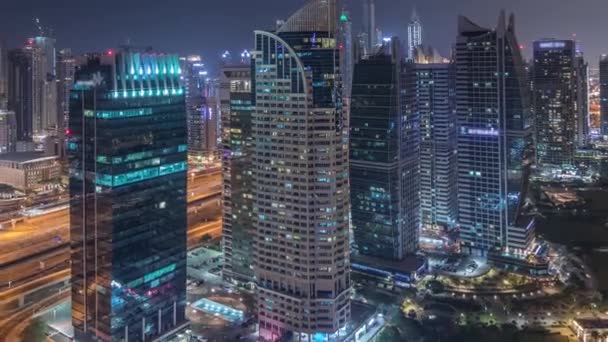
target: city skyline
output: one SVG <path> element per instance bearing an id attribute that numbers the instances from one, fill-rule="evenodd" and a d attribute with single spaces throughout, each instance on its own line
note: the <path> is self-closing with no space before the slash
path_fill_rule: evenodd
<path id="1" fill-rule="evenodd" d="M 34 17 L 39 17 L 43 27 L 51 27 L 59 48 L 72 48 L 75 54 L 120 46 L 128 42 L 135 46 L 152 46 L 160 51 L 182 54 L 202 54 L 204 62 L 215 69 L 221 53 L 227 49 L 236 53 L 246 48 L 251 48 L 250 33 L 257 29 L 272 29 L 276 19 L 285 19 L 303 4 L 303 0 L 282 1 L 278 0 L 266 0 L 265 11 L 255 16 L 249 15 L 255 6 L 253 2 L 241 0 L 232 0 L 214 4 L 212 9 L 203 2 L 185 1 L 162 10 L 149 1 L 133 0 L 127 4 L 112 0 L 97 4 L 91 3 L 79 3 L 67 0 L 50 3 L 38 0 L 24 2 L 0 4 L 0 37 L 10 47 L 20 46 L 27 38 L 35 35 Z M 376 0 L 376 22 L 386 36 L 407 37 L 407 25 L 414 6 L 425 26 L 425 44 L 432 44 L 444 55 L 448 55 L 453 45 L 458 15 L 465 15 L 476 20 L 485 27 L 492 27 L 496 24 L 491 20 L 501 8 L 516 15 L 519 43 L 524 46 L 524 58 L 531 58 L 533 41 L 544 38 L 573 39 L 579 40 L 592 69 L 596 69 L 600 54 L 608 52 L 602 45 L 604 32 L 608 31 L 608 24 L 601 16 L 608 8 L 608 3 L 601 0 L 585 0 L 560 4 L 560 8 L 554 8 L 551 0 L 541 0 L 532 2 L 496 0 L 486 1 L 478 0 L 447 2 L 442 0 L 417 1 L 405 1 L 395 4 L 389 0 Z M 362 0 L 343 1 L 354 19 L 352 32 L 359 32 L 362 25 Z M 103 30 L 98 30 L 96 25 L 90 25 L 90 13 L 95 13 L 105 7 L 122 9 L 106 19 Z M 214 35 L 218 27 L 223 28 L 223 35 Z M 236 22 L 230 20 L 236 17 L 240 19 Z M 174 39 L 177 34 L 183 39 Z M 93 33 L 96 39 L 90 39 Z"/>

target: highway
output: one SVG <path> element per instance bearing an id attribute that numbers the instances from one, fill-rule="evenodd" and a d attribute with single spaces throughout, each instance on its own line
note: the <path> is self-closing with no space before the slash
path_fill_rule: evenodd
<path id="1" fill-rule="evenodd" d="M 69 241 L 69 208 L 60 208 L 56 210 L 50 210 L 36 216 L 25 217 L 14 224 L 5 222 L 0 233 L 0 302 L 10 300 L 46 284 L 69 277 L 69 260 L 70 256 Z M 218 239 L 221 235 L 221 173 L 218 169 L 206 174 L 188 175 L 188 248 L 200 245 L 205 234 Z M 0 311 L 0 336 L 4 336 L 6 325 L 15 320 L 31 316 L 32 307 L 28 306 L 11 313 Z"/>

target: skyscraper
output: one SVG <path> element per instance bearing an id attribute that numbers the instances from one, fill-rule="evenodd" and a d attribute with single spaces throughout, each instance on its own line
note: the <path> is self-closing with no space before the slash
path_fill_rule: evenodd
<path id="1" fill-rule="evenodd" d="M 416 48 L 422 45 L 422 25 L 419 17 L 415 8 L 414 8 L 412 12 L 411 19 L 407 27 L 408 41 L 408 59 L 412 60 L 416 59 L 414 53 Z"/>
<path id="2" fill-rule="evenodd" d="M 16 147 L 16 126 L 15 113 L 12 111 L 10 111 L 0 108 L 0 153 L 14 152 Z"/>
<path id="3" fill-rule="evenodd" d="M 63 49 L 58 51 L 57 56 L 57 102 L 58 124 L 57 122 L 58 130 L 58 134 L 61 135 L 67 126 L 67 120 L 69 116 L 69 102 L 70 92 L 73 86 L 74 80 L 74 75 L 76 64 L 75 60 L 70 49 Z"/>
<path id="4" fill-rule="evenodd" d="M 377 38 L 376 28 L 375 7 L 375 0 L 363 0 L 363 30 L 365 42 L 365 54 L 371 54 L 378 43 Z"/>
<path id="5" fill-rule="evenodd" d="M 221 70 L 220 91 L 222 126 L 222 139 L 223 151 L 222 155 L 223 177 L 223 230 L 222 234 L 224 262 L 222 275 L 224 279 L 240 283 L 250 283 L 253 279 L 253 267 L 252 263 L 255 232 L 252 223 L 253 218 L 252 207 L 252 172 L 251 168 L 253 143 L 252 136 L 252 123 L 253 99 L 251 83 L 251 67 L 248 60 L 246 64 L 224 65 Z"/>
<path id="6" fill-rule="evenodd" d="M 406 86 L 405 65 L 400 51 L 401 47 L 397 38 L 393 38 L 392 42 L 383 46 L 377 53 L 359 61 L 355 67 L 350 125 L 351 215 L 355 243 L 360 254 L 398 260 L 416 252 L 418 245 L 419 215 L 419 177 L 418 160 L 419 146 L 418 119 L 416 111 L 407 111 L 405 92 Z"/>
<path id="7" fill-rule="evenodd" d="M 457 182 L 458 178 L 457 143 L 457 130 L 455 106 L 455 69 L 453 63 L 418 63 L 411 65 L 411 72 L 413 80 L 409 83 L 413 107 L 420 119 L 420 184 L 421 222 L 423 229 L 438 230 L 452 229 L 457 223 Z"/>
<path id="8" fill-rule="evenodd" d="M 206 156 L 209 152 L 209 145 L 207 138 L 216 139 L 215 133 L 211 138 L 207 131 L 209 126 L 208 121 L 209 114 L 207 106 L 205 93 L 207 85 L 206 83 L 207 73 L 205 66 L 202 62 L 201 57 L 196 55 L 192 55 L 186 57 L 180 58 L 180 64 L 183 71 L 182 82 L 185 92 L 186 107 L 188 116 L 188 145 L 190 155 L 199 157 Z"/>
<path id="9" fill-rule="evenodd" d="M 554 165 L 571 164 L 574 157 L 577 127 L 577 70 L 575 57 L 576 51 L 575 42 L 571 40 L 541 40 L 534 43 L 533 94 L 534 111 L 536 116 L 536 130 L 537 156 L 539 164 L 550 164 Z"/>
<path id="10" fill-rule="evenodd" d="M 78 341 L 146 341 L 158 338 L 186 323 L 186 212 L 187 128 L 184 92 L 179 83 L 181 71 L 177 56 L 125 51 L 92 59 L 76 73 L 74 89 L 71 94 L 68 144 L 70 172 L 70 208 L 72 299 L 72 321 Z"/>
<path id="11" fill-rule="evenodd" d="M 57 107 L 56 57 L 55 42 L 53 38 L 39 36 L 29 39 L 23 49 L 29 52 L 32 57 L 32 85 L 33 91 L 32 95 L 33 103 L 32 111 L 33 115 L 33 135 L 43 135 L 56 129 L 58 120 Z"/>
<path id="12" fill-rule="evenodd" d="M 0 110 L 4 109 L 7 110 L 6 106 L 8 98 L 8 51 L 4 42 L 0 36 Z"/>
<path id="13" fill-rule="evenodd" d="M 529 171 L 532 157 L 532 135 L 530 115 L 530 105 L 523 61 L 515 35 L 514 18 L 510 16 L 508 24 L 502 11 L 496 29 L 486 29 L 475 24 L 465 17 L 460 17 L 456 49 L 456 102 L 458 126 L 458 180 L 460 233 L 463 251 L 467 253 L 484 255 L 495 250 L 517 253 L 528 247 L 533 236 L 534 222 L 522 215 L 527 192 Z"/>
<path id="14" fill-rule="evenodd" d="M 599 64 L 600 80 L 600 99 L 601 113 L 600 111 L 601 134 L 605 136 L 608 135 L 608 55 L 601 55 Z"/>
<path id="15" fill-rule="evenodd" d="M 589 120 L 589 70 L 588 63 L 585 61 L 583 53 L 577 48 L 575 59 L 576 73 L 576 93 L 577 97 L 576 99 L 577 121 L 576 142 L 578 147 L 581 147 L 587 144 L 590 131 Z"/>
<path id="16" fill-rule="evenodd" d="M 348 100 L 351 96 L 352 84 L 354 65 L 354 57 L 352 27 L 352 22 L 348 12 L 343 10 L 340 16 L 339 30 L 340 34 L 339 42 L 340 54 L 340 64 L 342 72 L 343 97 Z"/>
<path id="17" fill-rule="evenodd" d="M 350 277 L 348 227 L 349 206 L 347 133 L 342 105 L 337 28 L 339 14 L 336 0 L 309 0 L 275 32 L 255 31 L 254 71 L 252 84 L 255 98 L 255 107 L 252 117 L 253 157 L 253 222 L 256 234 L 254 257 L 260 339 L 276 341 L 280 338 L 315 340 L 336 336 L 350 319 Z"/>
<path id="18" fill-rule="evenodd" d="M 17 140 L 31 140 L 33 133 L 33 96 L 32 55 L 26 51 L 20 49 L 16 49 L 8 52 L 8 109 L 15 112 Z"/>

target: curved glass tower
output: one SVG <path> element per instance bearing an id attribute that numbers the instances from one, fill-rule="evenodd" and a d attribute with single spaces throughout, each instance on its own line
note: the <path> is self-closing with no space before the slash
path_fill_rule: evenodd
<path id="1" fill-rule="evenodd" d="M 532 132 L 529 96 L 522 57 L 514 32 L 514 20 L 511 15 L 508 25 L 503 12 L 495 29 L 482 28 L 464 17 L 459 17 L 459 32 L 456 48 L 456 102 L 458 126 L 458 163 L 459 219 L 464 252 L 485 255 L 488 251 L 499 250 L 522 255 L 533 237 L 534 222 L 522 215 L 532 157 Z"/>
<path id="2" fill-rule="evenodd" d="M 258 316 L 260 326 L 260 339 L 275 342 L 280 339 L 311 340 L 327 340 L 339 335 L 350 316 L 350 296 L 348 228 L 349 197 L 348 188 L 348 154 L 347 135 L 343 111 L 339 63 L 340 57 L 336 42 L 337 10 L 334 0 L 312 0 L 291 17 L 275 32 L 256 31 L 253 58 L 253 88 L 255 107 L 252 117 L 253 157 L 253 200 L 255 233 L 254 272 L 257 288 Z"/>

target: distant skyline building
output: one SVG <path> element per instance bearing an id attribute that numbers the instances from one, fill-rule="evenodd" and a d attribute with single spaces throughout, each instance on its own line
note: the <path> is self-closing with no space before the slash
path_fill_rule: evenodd
<path id="1" fill-rule="evenodd" d="M 252 204 L 253 199 L 252 166 L 253 141 L 252 134 L 252 125 L 253 99 L 251 79 L 251 66 L 248 60 L 247 63 L 222 66 L 220 80 L 220 99 L 222 126 L 222 138 L 223 196 L 223 218 L 222 245 L 224 260 L 222 275 L 225 280 L 242 284 L 246 284 L 253 281 L 253 252 L 256 233 L 252 224 L 253 219 Z"/>
<path id="2" fill-rule="evenodd" d="M 544 39 L 534 42 L 533 89 L 533 101 L 536 120 L 536 131 L 537 159 L 539 164 L 544 165 L 548 164 L 553 165 L 572 164 L 576 147 L 577 125 L 578 114 L 577 109 L 577 76 L 576 43 L 571 40 Z"/>
<path id="3" fill-rule="evenodd" d="M 309 0 L 274 32 L 255 31 L 255 49 L 252 54 L 254 66 L 252 85 L 255 96 L 255 107 L 252 117 L 253 156 L 253 223 L 255 230 L 254 269 L 260 341 L 290 340 L 334 340 L 350 320 L 350 300 L 351 292 L 349 254 L 348 134 L 345 124 L 346 117 L 342 104 L 338 43 L 338 22 L 340 14 L 335 0 Z"/>
<path id="4" fill-rule="evenodd" d="M 365 42 L 365 55 L 373 53 L 374 49 L 378 43 L 377 39 L 376 24 L 376 19 L 375 0 L 363 0 L 363 30 Z"/>
<path id="5" fill-rule="evenodd" d="M 458 179 L 457 140 L 457 129 L 455 99 L 455 65 L 451 63 L 416 63 L 411 66 L 412 79 L 410 83 L 414 110 L 420 118 L 420 185 L 421 223 L 423 230 L 434 230 L 445 231 L 453 228 L 457 225 L 458 203 L 457 183 Z"/>
<path id="6" fill-rule="evenodd" d="M 16 143 L 17 139 L 16 134 L 16 123 L 15 112 L 3 109 L 0 108 L 0 153 L 15 152 L 16 150 Z"/>
<path id="7" fill-rule="evenodd" d="M 534 235 L 534 220 L 524 214 L 530 168 L 533 156 L 532 143 L 531 107 L 523 59 L 515 34 L 514 16 L 510 16 L 507 24 L 505 14 L 501 12 L 497 27 L 493 29 L 482 28 L 463 16 L 459 17 L 458 34 L 455 50 L 456 72 L 456 102 L 458 125 L 458 180 L 460 237 L 463 252 L 475 255 L 486 255 L 492 252 L 508 252 L 514 255 L 524 255 L 523 251 L 529 247 Z"/>
<path id="8" fill-rule="evenodd" d="M 32 73 L 33 69 L 32 58 L 32 54 L 22 49 L 17 49 L 9 51 L 8 56 L 8 109 L 15 112 L 17 140 L 26 141 L 32 139 L 34 127 L 33 126 L 33 108 L 34 102 L 33 95 L 34 91 L 33 86 L 33 77 Z"/>
<path id="9" fill-rule="evenodd" d="M 608 135 L 608 55 L 602 55 L 600 59 L 599 66 L 600 92 L 600 106 L 601 110 L 600 114 L 601 134 L 605 136 Z"/>
<path id="10" fill-rule="evenodd" d="M 0 110 L 7 109 L 8 93 L 8 50 L 6 46 L 4 41 L 0 37 Z"/>
<path id="11" fill-rule="evenodd" d="M 53 132 L 56 130 L 58 121 L 57 104 L 56 58 L 55 39 L 47 37 L 39 37 L 29 38 L 23 49 L 28 51 L 32 54 L 33 115 L 33 135 L 44 135 L 49 132 Z"/>
<path id="12" fill-rule="evenodd" d="M 415 60 L 415 49 L 423 44 L 423 29 L 421 21 L 415 8 L 414 8 L 412 12 L 411 18 L 409 23 L 407 27 L 408 51 L 408 60 Z"/>
<path id="13" fill-rule="evenodd" d="M 345 10 L 343 10 L 339 19 L 339 27 L 340 37 L 339 41 L 340 55 L 340 64 L 342 72 L 343 96 L 347 99 L 351 98 L 352 86 L 352 81 L 353 77 L 355 56 L 354 47 L 354 38 L 352 34 L 352 22 L 349 13 Z"/>
<path id="14" fill-rule="evenodd" d="M 191 55 L 189 56 L 180 58 L 180 64 L 183 71 L 182 82 L 185 92 L 187 115 L 188 113 L 188 145 L 190 155 L 196 157 L 206 157 L 214 153 L 216 147 L 217 133 L 213 127 L 218 122 L 211 117 L 218 115 L 214 111 L 209 109 L 207 103 L 207 85 L 208 72 L 199 55 Z"/>
<path id="15" fill-rule="evenodd" d="M 187 195 L 187 124 L 184 91 L 178 82 L 182 72 L 177 56 L 123 51 L 93 58 L 75 74 L 75 84 L 71 94 L 68 144 L 70 175 L 70 225 L 71 249 L 72 323 L 77 341 L 141 341 L 162 340 L 168 333 L 189 324 L 186 319 Z"/>
<path id="16" fill-rule="evenodd" d="M 417 252 L 420 223 L 419 214 L 419 125 L 417 112 L 406 108 L 406 69 L 401 51 L 401 45 L 396 37 L 384 45 L 377 53 L 359 61 L 355 66 L 350 124 L 351 219 L 355 243 L 359 254 L 379 257 L 394 260 L 400 260 Z"/>
<path id="17" fill-rule="evenodd" d="M 67 126 L 67 121 L 69 117 L 69 96 L 74 83 L 74 76 L 76 65 L 76 61 L 70 49 L 62 49 L 57 52 L 57 96 L 58 130 L 57 134 L 62 136 Z"/>
<path id="18" fill-rule="evenodd" d="M 589 108 L 590 110 L 589 87 L 589 67 L 587 62 L 586 62 L 582 51 L 578 47 L 575 58 L 576 74 L 576 93 L 577 121 L 576 142 L 577 148 L 585 146 L 589 142 L 590 127 Z"/>

